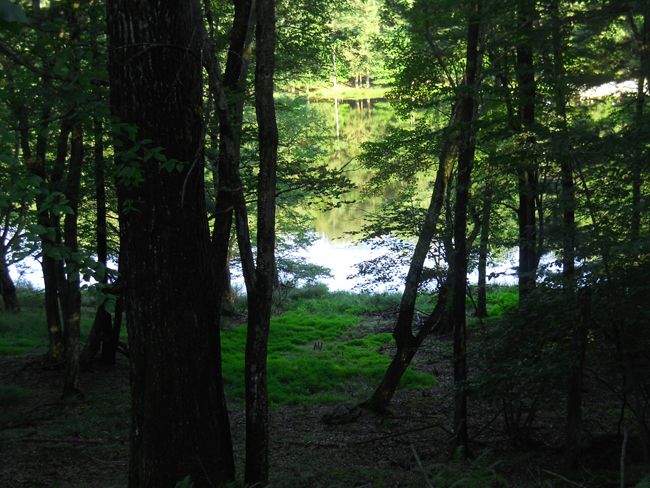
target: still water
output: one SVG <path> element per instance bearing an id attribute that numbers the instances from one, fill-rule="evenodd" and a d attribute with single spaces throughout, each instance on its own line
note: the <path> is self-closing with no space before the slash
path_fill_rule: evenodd
<path id="1" fill-rule="evenodd" d="M 319 111 L 332 143 L 326 155 L 328 165 L 333 168 L 345 167 L 356 188 L 347 194 L 344 199 L 353 202 L 325 211 L 312 211 L 314 230 L 319 238 L 308 248 L 297 253 L 313 263 L 331 269 L 331 277 L 320 280 L 332 290 L 357 290 L 363 288 L 364 280 L 354 276 L 357 271 L 356 265 L 385 253 L 387 249 L 376 248 L 359 241 L 352 233 L 360 228 L 368 216 L 378 211 L 382 203 L 392 196 L 389 187 L 383 194 L 368 196 L 361 191 L 370 174 L 357 160 L 364 142 L 380 139 L 392 127 L 404 127 L 412 123 L 399 118 L 388 101 L 381 99 L 365 100 L 338 100 L 330 102 L 311 103 L 310 110 Z M 510 253 L 501 264 L 491 265 L 487 272 L 493 274 L 490 284 L 515 284 L 514 269 L 516 256 Z M 397 291 L 402 289 L 401 281 L 407 270 L 405 265 L 391 270 L 392 281 L 370 288 L 376 291 Z M 422 207 L 426 205 L 430 196 L 428 188 L 422 195 Z M 469 276 L 470 282 L 476 282 L 478 276 L 476 271 Z M 417 182 L 421 188 L 427 188 L 427 182 Z"/>
<path id="2" fill-rule="evenodd" d="M 322 155 L 329 168 L 345 168 L 346 175 L 356 187 L 342 197 L 345 202 L 337 207 L 325 210 L 312 207 L 308 212 L 312 221 L 314 239 L 311 245 L 295 252 L 295 256 L 331 270 L 331 276 L 320 280 L 332 290 L 360 290 L 365 282 L 363 278 L 353 276 L 357 273 L 356 265 L 385 253 L 387 249 L 373 247 L 360 241 L 353 233 L 361 227 L 368 216 L 378 211 L 382 203 L 391 197 L 390 187 L 381 194 L 366 195 L 361 191 L 370 174 L 357 160 L 362 148 L 362 144 L 367 141 L 378 140 L 392 127 L 405 127 L 411 122 L 399 118 L 388 101 L 381 99 L 364 100 L 342 100 L 313 102 L 305 105 L 305 113 L 317 118 L 325 148 Z M 34 258 L 27 258 L 18 269 L 14 267 L 11 271 L 12 278 L 24 280 L 39 288 L 43 287 L 40 265 Z M 514 277 L 515 255 L 508 255 L 501 264 L 491 266 L 487 273 L 496 275 L 490 283 L 507 284 L 517 283 Z M 397 266 L 389 271 L 393 280 L 370 289 L 377 291 L 400 290 L 402 277 L 407 268 Z M 235 269 L 232 283 L 239 288 L 243 288 L 243 281 Z M 477 272 L 470 274 L 470 281 L 476 282 Z M 430 195 L 423 194 L 423 207 Z"/>

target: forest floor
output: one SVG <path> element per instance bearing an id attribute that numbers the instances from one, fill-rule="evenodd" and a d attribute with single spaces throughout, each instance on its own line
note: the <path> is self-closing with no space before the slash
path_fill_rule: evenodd
<path id="1" fill-rule="evenodd" d="M 602 440 L 599 451 L 589 453 L 583 470 L 569 474 L 561 470 L 563 417 L 561 408 L 538 418 L 534 445 L 524 450 L 509 448 L 496 407 L 475 402 L 470 405 L 473 461 L 450 460 L 449 443 L 453 413 L 453 387 L 451 373 L 451 343 L 445 338 L 429 337 L 412 366 L 421 376 L 412 376 L 410 388 L 398 390 L 391 407 L 392 416 L 379 417 L 363 411 L 359 417 L 353 407 L 370 393 L 375 377 L 343 371 L 344 387 L 327 392 L 313 391 L 324 375 L 333 375 L 326 352 L 345 357 L 351 346 L 372 348 L 371 352 L 387 361 L 393 346 L 384 339 L 392 321 L 390 311 L 379 311 L 389 303 L 377 303 L 372 314 L 358 315 L 356 321 L 324 333 L 322 351 L 312 344 L 313 337 L 304 320 L 300 324 L 305 336 L 290 348 L 277 335 L 271 351 L 279 368 L 294 360 L 304 369 L 307 361 L 328 366 L 323 370 L 304 370 L 314 383 L 304 378 L 295 382 L 307 390 L 303 396 L 298 390 L 276 391 L 271 416 L 271 486 L 278 487 L 501 487 L 617 487 L 620 444 L 614 437 Z M 0 487 L 125 487 L 128 455 L 129 405 L 128 359 L 119 355 L 116 366 L 91 365 L 82 372 L 83 399 L 60 401 L 61 371 L 45 368 L 41 356 L 33 351 L 0 356 Z M 227 385 L 234 446 L 239 473 L 243 472 L 244 412 L 237 385 Z M 322 421 L 331 411 L 345 411 L 344 404 L 351 407 L 350 423 L 333 424 Z M 636 486 L 648 468 L 629 466 L 626 486 Z M 294 309 L 304 318 L 311 307 Z M 363 335 L 378 336 L 380 340 L 364 342 Z M 349 316 L 359 310 L 346 304 Z M 359 369 L 369 359 L 357 358 Z M 282 328 L 283 320 L 277 319 L 276 329 Z M 0 316 L 0 341 L 8 342 L 2 335 Z M 234 320 L 230 330 L 240 330 Z M 370 370 L 377 365 L 370 360 Z M 318 401 L 309 401 L 309 394 Z"/>

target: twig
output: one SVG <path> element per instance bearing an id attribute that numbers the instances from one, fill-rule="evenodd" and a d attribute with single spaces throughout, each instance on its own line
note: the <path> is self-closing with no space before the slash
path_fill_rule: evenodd
<path id="1" fill-rule="evenodd" d="M 111 461 L 99 459 L 92 456 L 87 453 L 82 451 L 83 456 L 84 455 L 91 460 L 99 464 L 125 466 L 127 463 L 123 461 Z"/>
<path id="2" fill-rule="evenodd" d="M 556 477 L 574 486 L 580 487 L 581 488 L 585 488 L 585 485 L 581 484 L 582 483 L 577 483 L 559 474 L 545 469 L 541 469 L 541 471 Z"/>
<path id="3" fill-rule="evenodd" d="M 620 465 L 620 487 L 623 488 L 625 487 L 625 463 L 626 447 L 628 439 L 628 428 L 624 428 L 623 439 L 621 448 Z"/>
<path id="4" fill-rule="evenodd" d="M 428 488 L 434 488 L 429 479 L 424 468 L 415 448 L 411 442 L 410 446 L 418 466 L 421 471 L 426 484 Z"/>

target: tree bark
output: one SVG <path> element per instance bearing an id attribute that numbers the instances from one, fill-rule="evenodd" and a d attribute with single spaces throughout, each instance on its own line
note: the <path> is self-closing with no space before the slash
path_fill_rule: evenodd
<path id="1" fill-rule="evenodd" d="M 538 261 L 538 254 L 536 228 L 536 203 L 538 188 L 538 175 L 537 164 L 534 160 L 522 161 L 522 166 L 518 173 L 518 183 L 519 205 L 518 211 L 519 253 L 518 282 L 520 302 L 524 301 L 526 297 L 535 287 Z M 519 100 L 519 117 L 521 129 L 525 131 L 533 131 L 535 122 L 535 107 L 536 91 L 535 70 L 533 56 L 533 20 L 535 13 L 535 4 L 533 0 L 519 0 L 517 13 L 519 29 L 519 41 L 516 48 L 517 58 L 517 73 Z M 528 146 L 532 146 L 534 139 L 532 135 L 528 135 Z"/>
<path id="2" fill-rule="evenodd" d="M 257 248 L 257 258 L 255 288 L 248 291 L 248 321 L 246 359 L 246 459 L 245 482 L 251 486 L 266 486 L 268 482 L 268 457 L 269 435 L 267 376 L 267 353 L 275 273 L 275 202 L 278 135 L 273 94 L 274 86 L 275 52 L 276 37 L 275 28 L 275 0 L 257 0 L 256 53 L 255 88 L 260 160 L 260 169 L 258 177 Z"/>
<path id="3" fill-rule="evenodd" d="M 468 456 L 467 395 L 466 317 L 467 247 L 467 211 L 471 181 L 471 175 L 475 153 L 475 124 L 478 107 L 477 99 L 478 83 L 478 71 L 480 67 L 480 56 L 479 47 L 481 2 L 476 0 L 471 7 L 467 37 L 465 81 L 460 102 L 460 124 L 458 169 L 454 210 L 454 242 L 451 317 L 453 325 L 453 342 L 455 401 L 454 418 L 455 446 L 461 448 L 463 456 Z"/>
<path id="4" fill-rule="evenodd" d="M 205 206 L 202 101 L 202 18 L 198 2 L 194 0 L 182 4 L 169 0 L 145 0 L 136 4 L 127 0 L 109 0 L 107 4 L 111 112 L 120 122 L 137 128 L 135 141 L 151 140 L 151 147 L 161 147 L 165 162 L 144 158 L 141 150 L 133 159 L 123 155 L 134 144 L 123 132 L 116 134 L 120 145 L 117 160 L 118 168 L 129 168 L 139 173 L 139 180 L 121 180 L 118 190 L 124 272 L 122 276 L 129 337 L 129 358 L 131 365 L 132 414 L 129 472 L 129 487 L 171 487 L 189 475 L 195 487 L 209 487 L 232 481 L 234 477 L 234 465 L 228 417 L 223 389 L 218 311 L 215 297 L 219 295 Z"/>

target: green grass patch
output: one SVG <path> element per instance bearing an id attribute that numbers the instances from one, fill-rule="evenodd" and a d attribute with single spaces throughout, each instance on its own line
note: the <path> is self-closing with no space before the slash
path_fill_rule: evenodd
<path id="1" fill-rule="evenodd" d="M 0 311 L 0 356 L 18 355 L 37 352 L 45 352 L 48 340 L 44 309 L 44 296 L 42 291 L 22 288 L 17 289 L 21 311 L 17 313 L 9 313 Z M 81 337 L 83 343 L 91 327 L 95 313 L 94 306 L 82 306 Z"/>
<path id="2" fill-rule="evenodd" d="M 31 395 L 31 390 L 14 385 L 8 385 L 0 384 L 0 407 L 3 407 L 21 402 L 21 401 L 30 397 Z"/>
<path id="3" fill-rule="evenodd" d="M 381 348 L 392 342 L 392 336 L 387 333 L 359 336 L 358 327 L 363 318 L 362 314 L 385 306 L 386 297 L 345 293 L 332 293 L 324 297 L 291 300 L 286 311 L 273 318 L 270 331 L 268 363 L 269 371 L 269 394 L 271 403 L 277 405 L 333 402 L 367 395 L 381 378 L 389 363 L 390 357 L 380 352 Z M 243 398 L 243 368 L 246 332 L 245 325 L 222 333 L 222 351 L 224 374 L 229 395 L 236 398 Z M 419 388 L 431 385 L 435 380 L 429 375 L 409 370 L 402 380 L 402 387 Z"/>
<path id="4" fill-rule="evenodd" d="M 511 287 L 501 286 L 496 287 L 489 287 L 487 295 L 487 301 L 488 317 L 498 317 L 503 315 L 506 311 L 516 309 L 518 305 L 518 290 L 516 286 Z"/>

